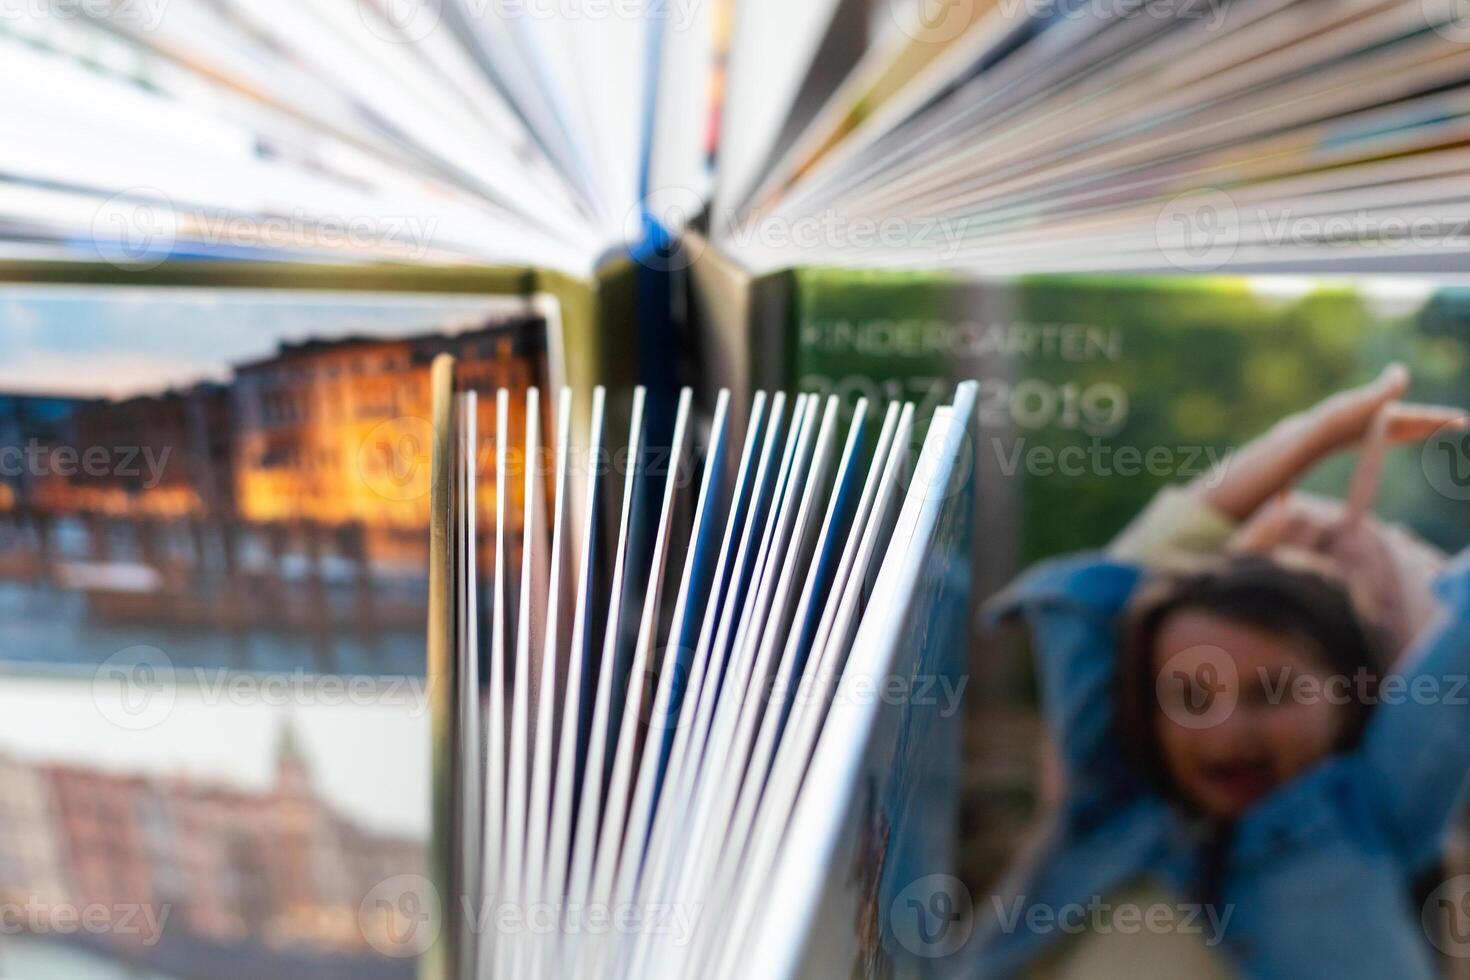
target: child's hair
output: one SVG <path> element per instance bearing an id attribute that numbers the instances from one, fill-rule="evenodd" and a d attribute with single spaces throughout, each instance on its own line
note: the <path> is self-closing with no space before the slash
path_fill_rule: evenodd
<path id="1" fill-rule="evenodd" d="M 1133 601 L 1121 624 L 1116 717 L 1120 738 L 1138 771 L 1168 798 L 1180 799 L 1165 766 L 1155 724 L 1158 705 L 1154 661 L 1157 636 L 1170 616 L 1188 609 L 1222 616 L 1274 634 L 1305 639 L 1331 673 L 1355 679 L 1354 691 L 1363 690 L 1367 696 L 1344 705 L 1351 713 L 1336 749 L 1343 750 L 1355 745 L 1366 723 L 1383 659 L 1380 646 L 1358 614 L 1347 588 L 1327 573 L 1313 569 L 1291 567 L 1259 554 L 1225 557 L 1201 571 L 1163 576 L 1150 584 Z M 1367 680 L 1362 689 L 1356 686 L 1359 676 Z"/>

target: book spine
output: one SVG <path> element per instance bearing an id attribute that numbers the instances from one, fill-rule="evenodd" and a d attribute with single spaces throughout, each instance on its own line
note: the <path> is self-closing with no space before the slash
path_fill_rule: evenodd
<path id="1" fill-rule="evenodd" d="M 453 675 L 455 622 L 452 538 L 452 486 L 454 466 L 451 450 L 453 392 L 455 361 L 450 355 L 439 355 L 433 362 L 431 372 L 433 438 L 430 502 L 430 548 L 427 638 L 427 688 L 430 698 L 432 822 L 428 871 L 431 884 L 444 899 L 449 899 L 455 877 L 456 839 L 453 798 L 455 692 Z M 421 955 L 418 968 L 418 980 L 449 980 L 453 973 L 454 930 L 449 928 L 455 917 L 446 913 L 450 906 L 442 900 L 439 905 L 443 919 L 435 941 Z"/>

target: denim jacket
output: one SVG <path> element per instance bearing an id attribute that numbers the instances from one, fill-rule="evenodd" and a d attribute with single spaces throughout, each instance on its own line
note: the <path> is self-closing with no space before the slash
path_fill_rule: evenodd
<path id="1" fill-rule="evenodd" d="M 1433 678 L 1442 697 L 1381 698 L 1356 749 L 1324 760 L 1253 805 L 1237 822 L 1218 900 L 1230 914 L 1220 949 L 1242 975 L 1261 978 L 1333 977 L 1337 978 L 1434 977 L 1431 950 L 1410 892 L 1410 879 L 1438 858 L 1470 765 L 1470 634 L 1470 553 L 1464 554 L 1441 575 L 1435 588 L 1446 612 L 1397 666 L 1411 692 L 1415 678 Z M 986 978 L 1018 975 L 1066 933 L 1029 927 L 1013 910 L 1035 907 L 1050 910 L 1105 900 L 1133 882 L 1151 879 L 1179 895 L 1195 895 L 1202 849 L 1193 820 L 1162 799 L 1127 765 L 1114 730 L 1115 625 L 1146 573 L 1141 565 L 1104 556 L 1082 556 L 1040 565 L 990 607 L 995 618 L 1020 615 L 1030 628 L 1037 652 L 1043 709 L 1063 772 L 1065 795 L 1038 853 L 1002 891 L 1005 919 L 977 908 L 985 925 L 970 974 Z"/>

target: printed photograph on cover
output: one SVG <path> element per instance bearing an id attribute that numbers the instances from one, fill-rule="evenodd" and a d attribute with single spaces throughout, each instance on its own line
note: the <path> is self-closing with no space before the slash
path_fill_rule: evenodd
<path id="1" fill-rule="evenodd" d="M 404 881 L 423 880 L 429 831 L 429 695 L 424 665 L 431 440 L 429 362 L 442 351 L 456 354 L 466 389 L 523 391 L 545 375 L 544 325 L 522 297 L 154 287 L 60 287 L 0 284 L 0 704 L 0 901 L 6 920 L 0 967 L 5 976 L 182 977 L 217 976 L 412 977 L 401 934 L 416 921 L 400 901 Z M 495 449 L 483 441 L 481 510 L 493 514 Z"/>
<path id="2" fill-rule="evenodd" d="M 1463 728 L 1470 683 L 1470 290 L 1425 280 L 1316 281 L 1297 278 L 1040 278 L 966 285 L 936 276 L 832 274 L 801 294 L 797 356 L 819 349 L 831 390 L 943 389 L 955 378 L 979 377 L 974 570 L 957 877 L 925 879 L 907 906 L 888 911 L 895 932 L 919 944 L 919 961 L 961 967 L 977 976 L 1220 975 L 1334 971 L 1464 976 L 1468 821 L 1460 802 L 1470 765 Z"/>

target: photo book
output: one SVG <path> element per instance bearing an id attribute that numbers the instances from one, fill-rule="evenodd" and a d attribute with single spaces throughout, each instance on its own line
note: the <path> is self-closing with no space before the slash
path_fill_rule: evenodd
<path id="1" fill-rule="evenodd" d="M 952 976 L 1000 946 L 983 921 L 1064 795 L 1037 645 L 986 614 L 1026 567 L 1106 547 L 1168 486 L 1222 479 L 1237 451 L 1278 424 L 1403 365 L 1407 400 L 1465 407 L 1470 373 L 1470 22 L 1449 0 L 0 0 L 0 562 L 1 782 L 17 786 L 14 825 L 52 828 L 15 863 L 0 852 L 0 893 L 179 907 L 156 946 L 23 935 L 5 949 L 20 964 L 84 955 L 147 974 L 528 980 Z M 1470 545 L 1470 439 L 1448 426 L 1417 448 L 1386 452 L 1376 514 L 1452 554 Z M 1340 496 L 1351 464 L 1331 457 L 1288 488 Z M 325 702 L 336 687 L 368 691 L 357 705 Z M 206 828 L 174 849 L 166 827 Z"/>
<path id="2" fill-rule="evenodd" d="M 447 356 L 436 364 L 429 665 L 434 697 L 434 876 L 444 927 L 424 960 L 425 976 L 746 976 L 756 960 L 763 976 L 798 976 L 905 952 L 878 912 L 915 876 L 946 873 L 953 859 L 944 816 L 953 806 L 957 718 L 941 713 L 935 689 L 953 690 L 962 669 L 976 388 L 968 383 L 929 420 L 918 446 L 913 404 L 889 403 L 874 427 L 863 404 L 845 413 L 835 397 L 758 392 L 743 438 L 731 435 L 726 393 L 707 426 L 695 421 L 686 389 L 667 438 L 647 418 L 644 390 L 634 390 L 626 435 L 613 429 L 603 388 L 579 405 L 568 388 L 552 399 L 532 388 L 516 406 L 508 393 L 457 393 L 456 366 Z M 493 459 L 493 492 L 478 485 L 485 455 Z M 575 414 L 588 415 L 586 444 L 573 437 Z"/>

